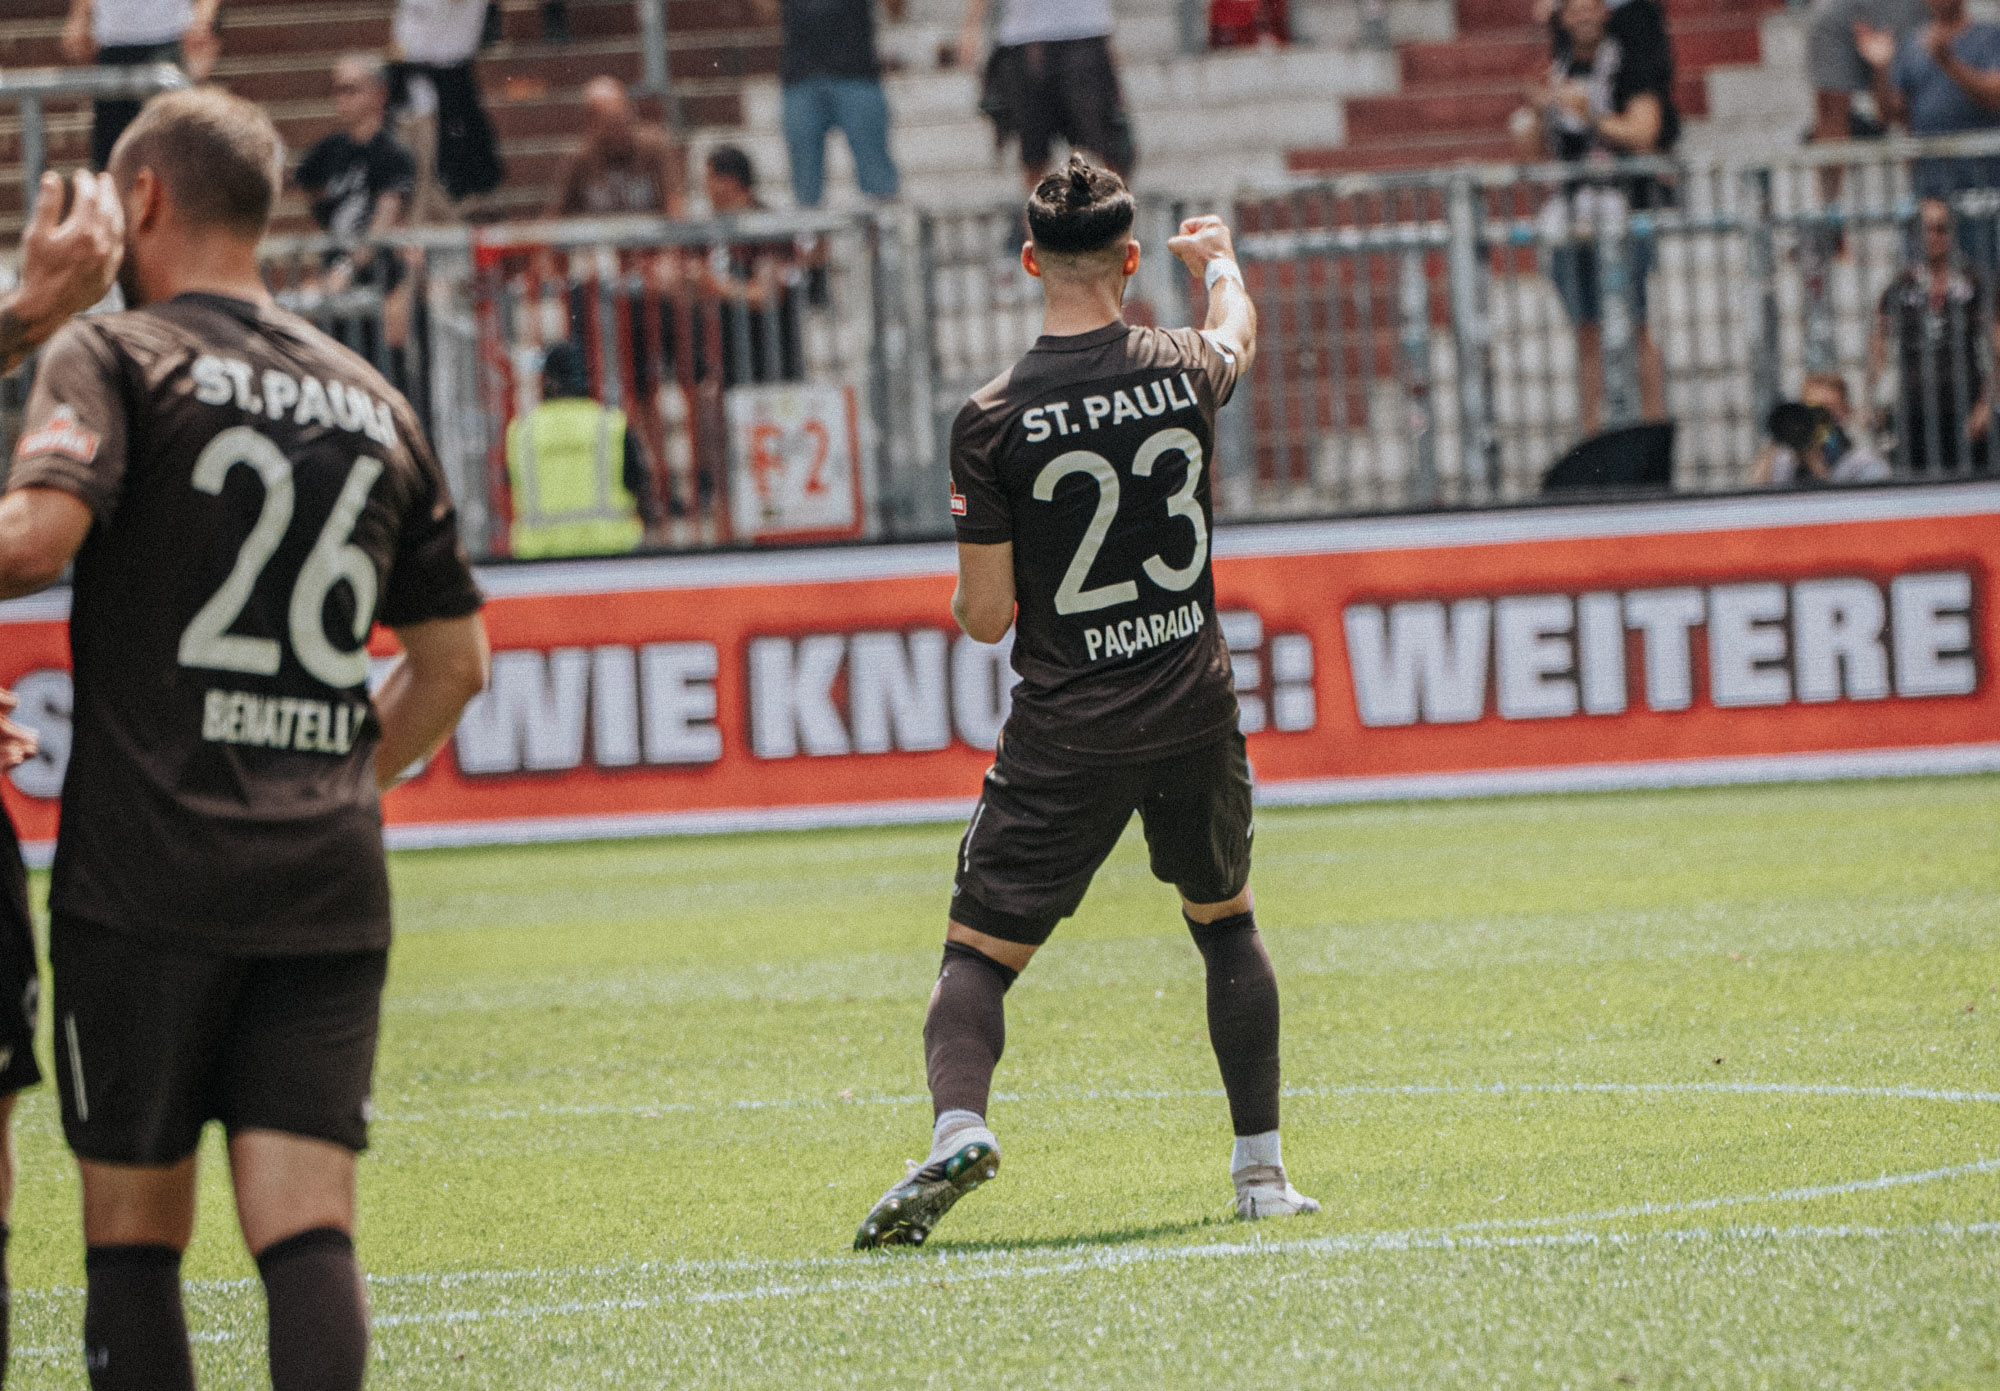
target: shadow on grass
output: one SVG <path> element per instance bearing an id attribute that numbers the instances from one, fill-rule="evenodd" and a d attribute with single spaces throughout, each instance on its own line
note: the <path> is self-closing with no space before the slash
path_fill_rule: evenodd
<path id="1" fill-rule="evenodd" d="M 1218 1216 L 1187 1221 L 1115 1228 L 1099 1232 L 1086 1232 L 1060 1236 L 1028 1237 L 978 1241 L 930 1241 L 920 1248 L 895 1248 L 959 1254 L 994 1252 L 1062 1251 L 1110 1247 L 1180 1236 L 1237 1225 L 1231 1218 Z"/>

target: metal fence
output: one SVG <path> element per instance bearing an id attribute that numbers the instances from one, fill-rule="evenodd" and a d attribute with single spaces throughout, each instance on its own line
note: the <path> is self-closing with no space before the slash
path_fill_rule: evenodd
<path id="1" fill-rule="evenodd" d="M 1587 433 L 1661 416 L 1675 424 L 1665 488 L 1711 493 L 1783 481 L 1765 429 L 1775 403 L 1805 394 L 1826 402 L 1840 435 L 1902 478 L 1951 477 L 1985 469 L 2000 447 L 2000 419 L 1985 407 L 1993 370 L 2000 199 L 1985 171 L 2000 162 L 2000 137 L 1811 147 L 1768 162 L 1474 168 L 1300 182 L 1242 194 L 1227 208 L 1262 323 L 1258 364 L 1222 417 L 1215 493 L 1220 516 L 1247 518 L 1487 505 L 1541 496 L 1552 466 Z M 541 351 L 561 340 L 583 348 L 596 398 L 627 411 L 666 515 L 650 544 L 678 549 L 773 539 L 748 522 L 743 401 L 788 386 L 843 393 L 850 410 L 857 510 L 841 534 L 886 539 L 949 535 L 944 459 L 951 420 L 969 392 L 1014 362 L 1040 332 L 1040 291 L 1019 265 L 1019 207 L 749 215 L 690 223 L 641 218 L 398 232 L 364 255 L 366 273 L 333 270 L 343 249 L 321 239 L 273 239 L 265 260 L 278 296 L 372 359 L 425 415 L 480 554 L 508 551 L 507 424 L 536 405 Z M 1169 324 L 1198 320 L 1204 297 L 1164 249 L 1179 218 L 1206 206 L 1143 199 L 1138 233 L 1148 249 L 1127 313 Z M 1920 193 L 1943 181 L 1970 185 L 1950 195 L 1951 227 L 1925 241 Z M 1811 462 L 1795 449 L 1790 471 L 1803 480 Z"/>
<path id="2" fill-rule="evenodd" d="M 1238 201 L 1239 253 L 1262 316 L 1261 357 L 1236 420 L 1221 501 L 1242 516 L 1492 504 L 1539 496 L 1552 464 L 1586 434 L 1650 419 L 1674 422 L 1670 483 L 1678 491 L 1720 491 L 1758 485 L 1772 407 L 1803 392 L 1831 398 L 1843 437 L 1876 453 L 1901 477 L 1951 477 L 1982 470 L 2000 442 L 2000 422 L 1984 406 L 1993 367 L 1998 192 L 1986 174 L 2000 139 L 1822 145 L 1758 165 L 1632 161 L 1613 166 L 1496 167 L 1332 180 Z M 1922 193 L 1944 191 L 1951 221 L 1948 264 L 1924 270 Z"/>
<path id="3" fill-rule="evenodd" d="M 744 463 L 734 407 L 759 388 L 820 386 L 844 392 L 857 465 L 855 521 L 843 533 L 866 538 L 939 531 L 938 519 L 914 515 L 921 477 L 934 477 L 926 373 L 914 357 L 902 256 L 918 239 L 893 217 L 759 214 L 707 221 L 619 218 L 393 234 L 369 250 L 357 274 L 352 251 L 321 237 L 274 239 L 266 245 L 266 271 L 280 301 L 366 356 L 425 413 L 476 551 L 505 555 L 510 505 L 508 426 L 540 403 L 540 364 L 549 345 L 567 341 L 582 349 L 591 397 L 623 412 L 642 444 L 661 518 L 650 544 L 679 549 L 760 539 L 743 524 Z"/>

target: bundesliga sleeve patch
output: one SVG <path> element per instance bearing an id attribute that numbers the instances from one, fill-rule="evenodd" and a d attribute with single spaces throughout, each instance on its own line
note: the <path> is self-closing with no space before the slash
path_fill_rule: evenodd
<path id="1" fill-rule="evenodd" d="M 94 459 L 100 444 L 99 437 L 83 428 L 70 405 L 63 405 L 58 407 L 43 426 L 22 435 L 17 445 L 16 460 L 22 460 L 49 455 L 60 455 L 81 464 L 89 464 Z"/>
<path id="2" fill-rule="evenodd" d="M 953 483 L 949 485 L 950 489 L 950 513 L 956 517 L 963 517 L 967 515 L 968 502 L 966 498 L 960 494 Z"/>

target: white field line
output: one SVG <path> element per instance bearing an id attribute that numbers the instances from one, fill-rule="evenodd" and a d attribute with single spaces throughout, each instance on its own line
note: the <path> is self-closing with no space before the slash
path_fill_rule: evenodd
<path id="1" fill-rule="evenodd" d="M 847 1277 L 772 1283 L 739 1290 L 706 1290 L 656 1296 L 469 1309 L 380 1317 L 371 1325 L 378 1329 L 599 1314 L 650 1309 L 677 1304 L 719 1304 L 849 1293 L 869 1294 L 950 1281 L 1016 1280 L 1110 1270 L 1159 1262 L 1294 1254 L 1335 1255 L 1432 1250 L 1494 1250 L 1596 1246 L 1620 1247 L 1659 1240 L 1681 1244 L 1699 1241 L 1891 1240 L 1917 1236 L 1953 1238 L 2000 1235 L 2000 1221 L 1974 1224 L 1944 1223 L 1894 1228 L 1856 1226 L 1685 1228 L 1645 1234 L 1572 1232 L 1515 1236 L 1485 1236 L 1415 1231 L 1348 1234 L 1290 1242 L 1281 1241 L 1120 1247 L 1061 1259 L 993 1265 L 959 1273 L 924 1267 L 877 1279 Z"/>
<path id="2" fill-rule="evenodd" d="M 1602 1094 L 1639 1096 L 1683 1094 L 1752 1095 L 1874 1099 L 1967 1104 L 2000 1104 L 2000 1092 L 1891 1086 L 1734 1082 L 1711 1083 L 1538 1083 L 1357 1085 L 1285 1087 L 1286 1098 L 1408 1097 Z M 378 1123 L 417 1125 L 435 1122 L 497 1121 L 557 1116 L 629 1116 L 647 1118 L 686 1113 L 833 1108 L 847 1106 L 917 1106 L 931 1103 L 927 1095 L 832 1098 L 784 1098 L 626 1104 L 552 1105 L 396 1115 L 377 1113 Z M 1223 1097 L 1221 1088 L 1181 1089 L 1052 1088 L 1022 1093 L 995 1092 L 995 1101 L 1013 1104 L 1064 1101 L 1174 1100 Z"/>
<path id="3" fill-rule="evenodd" d="M 704 1305 L 852 1293 L 872 1294 L 949 1281 L 1015 1280 L 1119 1269 L 1139 1264 L 1244 1256 L 1369 1254 L 1432 1250 L 1465 1251 L 1599 1247 L 1617 1249 L 1644 1243 L 1799 1242 L 1842 1240 L 1889 1241 L 1923 1236 L 1954 1240 L 2000 1236 L 2000 1221 L 1963 1224 L 1947 1222 L 1897 1227 L 1846 1224 L 1779 1227 L 1763 1224 L 1668 1229 L 1650 1233 L 1568 1231 L 1514 1236 L 1482 1236 L 1462 1229 L 1344 1234 L 1300 1240 L 1119 1247 L 1051 1261 L 980 1262 L 978 1268 L 963 1271 L 939 1270 L 939 1263 L 899 1261 L 900 1273 L 874 1279 L 849 1277 L 769 1283 L 739 1290 L 700 1290 L 660 1295 L 460 1309 L 427 1313 L 379 1315 L 370 1321 L 375 1332 L 407 1327 L 459 1326 L 501 1320 L 512 1322 L 648 1311 L 672 1305 Z M 75 1356 L 75 1348 L 41 1347 L 14 1348 L 13 1356 L 35 1360 L 62 1360 Z M 251 1341 L 259 1330 L 192 1333 L 190 1341 L 213 1344 Z M 1546 1219 L 1552 1226 L 1590 1219 Z M 1913 1182 L 1922 1176 L 1899 1176 Z"/>
<path id="4" fill-rule="evenodd" d="M 377 1317 L 376 1329 L 563 1317 L 646 1310 L 672 1304 L 705 1304 L 853 1292 L 878 1292 L 949 1279 L 1023 1279 L 1168 1261 L 1290 1254 L 1335 1255 L 1385 1251 L 1617 1245 L 1645 1241 L 1888 1239 L 1919 1235 L 1961 1237 L 2000 1235 L 2000 1222 L 1944 1223 L 1895 1228 L 1848 1225 L 1671 1229 L 1653 1233 L 1594 1233 L 1575 1229 L 1636 1217 L 1667 1216 L 1741 1206 L 1800 1203 L 2000 1172 L 2000 1156 L 1924 1170 L 1765 1192 L 1638 1204 L 1560 1216 L 1488 1219 L 1436 1229 L 1331 1234 L 1313 1238 L 1169 1244 L 1137 1243 L 1055 1259 L 1016 1252 L 938 1253 L 898 1260 L 899 1273 L 889 1275 L 876 1256 L 605 1263 L 591 1266 L 409 1273 L 368 1277 L 371 1288 L 434 1287 L 616 1275 L 677 1276 L 793 1272 L 795 1278 L 738 1289 L 695 1290 L 658 1296 L 479 1308 Z M 1731 1094 L 1839 1097 L 1984 1104 L 2000 1102 L 2000 1093 L 1906 1087 L 1768 1083 L 1620 1083 L 1500 1084 L 1464 1086 L 1418 1084 L 1287 1089 L 1294 1096 L 1578 1094 Z M 1216 1095 L 1219 1091 L 1085 1092 L 1081 1096 L 1142 1099 Z M 14 1290 L 17 1301 L 81 1296 L 73 1287 Z M 254 1281 L 186 1281 L 188 1288 L 213 1292 L 244 1290 Z M 196 1342 L 247 1341 L 254 1332 L 215 1331 L 194 1335 Z M 68 1357 L 74 1350 L 20 1347 L 14 1355 L 29 1358 Z M 798 1278 L 815 1272 L 847 1272 L 820 1279 Z"/>

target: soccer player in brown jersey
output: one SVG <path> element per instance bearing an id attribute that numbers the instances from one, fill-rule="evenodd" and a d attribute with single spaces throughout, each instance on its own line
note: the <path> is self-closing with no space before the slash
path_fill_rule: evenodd
<path id="1" fill-rule="evenodd" d="M 0 299 L 0 375 L 11 371 L 76 313 L 103 298 L 110 288 L 122 253 L 123 219 L 113 182 L 106 176 L 77 173 L 69 209 L 64 213 L 64 188 L 57 175 L 45 173 L 22 245 L 21 285 Z M 11 1119 L 18 1092 L 42 1080 L 33 1048 L 41 994 L 24 869 L 12 820 L 0 806 L 0 1383 L 4 1383 L 8 1341 L 8 1300 L 5 1262 L 15 1171 Z M 32 731 L 6 718 L 16 705 L 14 695 L 0 688 L 0 775 L 34 757 L 39 746 Z"/>
<path id="2" fill-rule="evenodd" d="M 356 1154 L 364 1145 L 390 921 L 378 791 L 441 743 L 486 674 L 480 603 L 443 478 L 408 404 L 362 359 L 274 305 L 257 271 L 256 250 L 278 185 L 279 139 L 262 110 L 214 88 L 155 97 L 122 136 L 109 162 L 127 229 L 120 279 L 130 311 L 72 323 L 45 350 L 0 512 L 0 599 L 44 587 L 75 562 L 70 628 L 76 703 L 50 902 L 57 1071 L 65 1136 L 79 1160 L 86 1253 L 85 1361 L 94 1391 L 181 1391 L 194 1385 L 178 1272 L 194 1224 L 196 1144 L 208 1119 L 224 1124 L 239 1224 L 267 1293 L 270 1374 L 277 1390 L 359 1388 L 366 1363 L 367 1303 L 354 1248 Z M 366 638 L 376 621 L 393 629 L 405 653 L 371 702 Z"/>
<path id="3" fill-rule="evenodd" d="M 1168 245 L 1209 288 L 1204 329 L 1131 328 L 1122 319 L 1123 292 L 1139 264 L 1132 197 L 1117 176 L 1077 158 L 1039 183 L 1028 203 L 1023 265 L 1044 287 L 1043 335 L 1020 363 L 975 393 L 956 419 L 949 453 L 961 575 L 952 610 L 970 637 L 993 643 L 1015 628 L 1013 708 L 959 851 L 944 957 L 923 1030 L 935 1120 L 930 1157 L 876 1203 L 856 1234 L 856 1247 L 920 1243 L 958 1197 L 996 1175 L 1001 1151 L 986 1119 L 991 1080 L 1004 1046 L 1004 994 L 1060 920 L 1072 914 L 1135 811 L 1142 817 L 1154 876 L 1175 886 L 1206 969 L 1208 1021 L 1236 1137 L 1230 1165 L 1239 1215 L 1251 1219 L 1319 1210 L 1287 1181 L 1279 1144 L 1279 1001 L 1274 973 L 1255 926 L 1249 886 L 1253 796 L 1228 655 L 1217 628 L 1210 560 L 1210 478 L 1215 416 L 1254 357 L 1256 317 L 1220 218 L 1190 218 Z"/>

